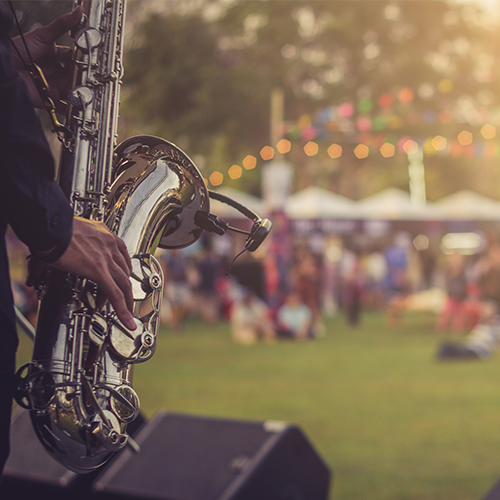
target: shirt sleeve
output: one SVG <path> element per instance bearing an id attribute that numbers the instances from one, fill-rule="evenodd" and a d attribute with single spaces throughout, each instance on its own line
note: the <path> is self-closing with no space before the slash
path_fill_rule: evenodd
<path id="1" fill-rule="evenodd" d="M 57 248 L 62 254 L 68 245 L 72 234 L 73 213 L 69 202 L 54 179 L 54 163 L 51 151 L 33 106 L 24 80 L 13 67 L 11 57 L 11 49 L 8 33 L 10 26 L 9 15 L 0 6 L 0 201 L 3 218 L 10 224 L 17 235 L 33 252 Z"/>

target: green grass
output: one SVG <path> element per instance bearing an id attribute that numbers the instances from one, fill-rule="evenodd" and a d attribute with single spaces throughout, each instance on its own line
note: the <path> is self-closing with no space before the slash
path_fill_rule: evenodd
<path id="1" fill-rule="evenodd" d="M 357 329 L 349 328 L 341 315 L 326 321 L 327 332 L 324 338 L 309 342 L 284 342 L 243 346 L 232 343 L 229 324 L 209 326 L 191 319 L 181 335 L 162 329 L 157 351 L 153 359 L 135 368 L 134 386 L 140 396 L 142 410 L 148 418 L 160 409 L 200 415 L 253 420 L 282 420 L 298 424 L 334 473 L 331 498 L 337 500 L 479 500 L 500 476 L 500 365 L 496 356 L 486 361 L 439 363 L 434 359 L 438 341 L 434 331 L 434 317 L 426 314 L 406 314 L 397 330 L 388 328 L 383 314 L 367 313 Z M 26 357 L 27 341 L 22 341 L 20 360 Z"/>

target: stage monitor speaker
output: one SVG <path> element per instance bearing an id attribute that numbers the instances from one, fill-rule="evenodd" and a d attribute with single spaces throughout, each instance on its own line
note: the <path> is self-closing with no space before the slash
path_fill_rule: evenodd
<path id="1" fill-rule="evenodd" d="M 92 491 L 99 498 L 144 500 L 148 499 L 165 500 L 327 500 L 329 492 L 330 471 L 298 427 L 275 421 L 252 422 L 202 417 L 160 412 L 137 432 L 134 438 L 141 448 L 141 452 L 135 454 L 125 449 L 92 484 Z"/>
<path id="2" fill-rule="evenodd" d="M 14 413 L 11 428 L 11 451 L 5 466 L 3 475 L 0 485 L 0 499 L 5 500 L 16 500 L 22 498 L 28 498 L 32 495 L 41 498 L 53 498 L 59 500 L 64 489 L 65 493 L 77 476 L 50 457 L 37 438 L 33 429 L 28 411 L 20 409 Z"/>
<path id="3" fill-rule="evenodd" d="M 51 498 L 51 500 L 66 500 L 70 498 L 74 500 L 88 500 L 91 495 L 91 485 L 101 470 L 84 475 L 79 475 L 70 471 L 51 457 L 37 438 L 30 419 L 29 412 L 18 408 L 13 415 L 10 433 L 11 449 L 9 457 L 5 465 L 3 475 L 0 481 L 0 500 L 16 500 L 28 498 Z M 138 418 L 126 428 L 132 436 L 145 423 L 144 415 L 139 414 Z"/>
<path id="4" fill-rule="evenodd" d="M 485 496 L 480 499 L 483 500 L 500 500 L 500 480 L 497 480 L 497 481 L 492 488 L 488 492 Z"/>

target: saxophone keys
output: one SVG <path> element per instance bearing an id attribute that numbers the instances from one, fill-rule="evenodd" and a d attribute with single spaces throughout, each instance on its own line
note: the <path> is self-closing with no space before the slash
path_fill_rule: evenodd
<path id="1" fill-rule="evenodd" d="M 98 346 L 102 346 L 107 335 L 108 331 L 108 324 L 106 320 L 102 315 L 98 313 L 94 313 L 91 318 L 88 333 L 90 338 L 92 342 Z"/>
<path id="2" fill-rule="evenodd" d="M 102 415 L 96 414 L 92 432 L 93 435 L 102 446 L 109 451 L 114 452 L 118 451 L 124 447 L 127 443 L 128 438 L 127 434 L 122 433 L 120 424 L 118 419 L 110 410 L 103 410 Z"/>
<path id="3" fill-rule="evenodd" d="M 70 91 L 68 98 L 71 105 L 80 111 L 84 110 L 92 101 L 94 96 L 93 91 L 89 88 L 85 86 L 78 86 Z"/>
<path id="4" fill-rule="evenodd" d="M 111 409 L 116 416 L 123 422 L 128 423 L 134 420 L 138 416 L 140 407 L 138 394 L 130 386 L 126 385 L 123 385 L 116 387 L 111 391 L 110 400 Z"/>
<path id="5" fill-rule="evenodd" d="M 101 43 L 102 38 L 100 32 L 96 28 L 87 28 L 79 32 L 76 36 L 75 40 L 76 46 L 84 52 L 87 53 L 94 49 L 98 47 Z"/>
<path id="6" fill-rule="evenodd" d="M 15 387 L 14 398 L 21 407 L 31 410 L 35 409 L 40 410 L 46 408 L 51 401 L 55 393 L 55 386 L 54 379 L 51 374 L 33 363 L 27 363 L 18 370 L 15 376 Z"/>
<path id="7" fill-rule="evenodd" d="M 113 323 L 109 331 L 109 342 L 114 351 L 122 358 L 131 363 L 142 362 L 150 358 L 154 352 L 156 344 L 156 337 L 144 328 L 144 324 L 137 318 L 133 318 L 137 326 L 136 330 L 128 330 L 118 319 L 113 319 Z"/>
<path id="8" fill-rule="evenodd" d="M 132 287 L 133 296 L 135 301 L 145 301 L 153 292 L 157 292 L 161 293 L 163 288 L 163 282 L 162 275 L 156 270 L 161 270 L 160 265 L 152 255 L 147 255 L 147 259 L 141 256 L 136 256 L 132 257 L 132 268 L 133 268 L 130 279 Z"/>
<path id="9" fill-rule="evenodd" d="M 148 281 L 152 291 L 162 290 L 162 280 L 161 276 L 157 273 L 152 273 L 149 277 Z"/>

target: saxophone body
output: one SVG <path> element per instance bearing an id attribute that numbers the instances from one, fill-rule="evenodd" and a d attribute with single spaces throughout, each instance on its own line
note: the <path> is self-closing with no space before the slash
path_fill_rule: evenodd
<path id="1" fill-rule="evenodd" d="M 70 105 L 65 125 L 69 132 L 64 140 L 59 170 L 59 182 L 73 207 L 75 215 L 103 222 L 124 241 L 132 259 L 133 271 L 130 278 L 133 290 L 136 331 L 128 330 L 120 321 L 109 303 L 99 308 L 95 284 L 86 279 L 50 268 L 39 292 L 41 297 L 32 361 L 18 370 L 15 399 L 20 405 L 29 410 L 35 431 L 43 445 L 54 458 L 76 473 L 86 473 L 95 470 L 131 441 L 125 429 L 139 414 L 139 398 L 132 386 L 133 365 L 149 360 L 156 348 L 163 283 L 161 266 L 153 255 L 157 247 L 172 249 L 185 247 L 195 242 L 203 231 L 194 219 L 209 212 L 209 195 L 203 179 L 194 163 L 176 146 L 160 138 L 149 136 L 133 137 L 116 146 L 125 5 L 125 0 L 93 0 L 82 2 L 85 9 L 85 20 L 75 38 L 74 58 L 76 67 L 74 87 L 69 96 Z"/>

